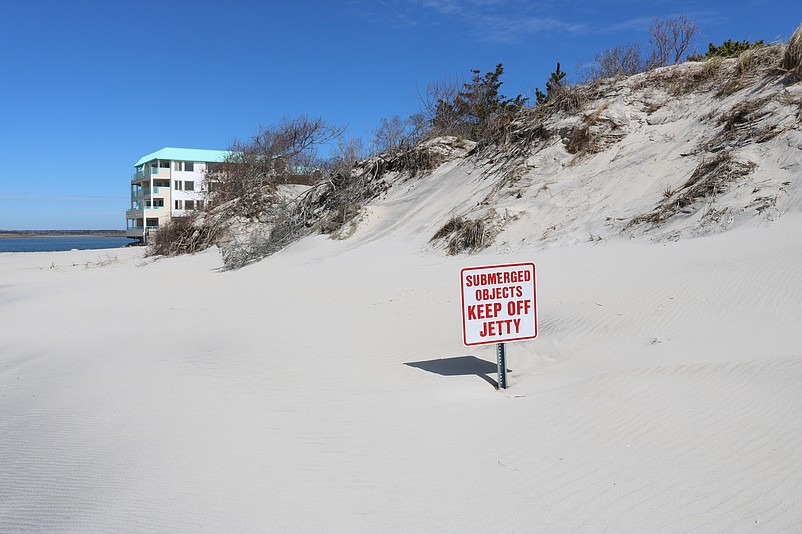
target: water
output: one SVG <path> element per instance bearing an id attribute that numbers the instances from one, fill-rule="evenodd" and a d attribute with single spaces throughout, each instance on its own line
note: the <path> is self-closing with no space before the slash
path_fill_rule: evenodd
<path id="1" fill-rule="evenodd" d="M 115 248 L 120 248 L 134 241 L 124 237 L 95 237 L 73 236 L 60 236 L 58 237 L 22 237 L 0 238 L 0 252 L 35 252 L 66 251 L 74 249 L 86 250 Z"/>

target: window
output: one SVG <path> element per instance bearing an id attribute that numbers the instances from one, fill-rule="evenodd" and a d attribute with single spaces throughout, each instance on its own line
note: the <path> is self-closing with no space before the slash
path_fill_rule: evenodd
<path id="1" fill-rule="evenodd" d="M 194 169 L 194 162 L 174 161 L 173 164 L 173 171 L 181 171 L 192 172 Z"/>
<path id="2" fill-rule="evenodd" d="M 182 208 L 182 201 L 180 200 L 175 200 L 175 209 L 177 210 L 181 210 Z"/>
<path id="3" fill-rule="evenodd" d="M 197 200 L 196 203 L 196 207 L 198 210 L 202 210 L 204 207 L 204 201 L 202 200 Z"/>
<path id="4" fill-rule="evenodd" d="M 184 190 L 187 191 L 194 191 L 194 181 L 184 181 Z"/>
<path id="5" fill-rule="evenodd" d="M 156 208 L 164 207 L 164 199 L 162 198 L 154 198 L 152 202 L 153 202 L 153 207 Z"/>
<path id="6" fill-rule="evenodd" d="M 169 170 L 170 165 L 170 161 L 168 160 L 160 160 L 159 163 L 159 167 L 162 168 L 168 168 Z"/>
<path id="7" fill-rule="evenodd" d="M 147 218 L 146 221 L 146 226 L 151 228 L 158 227 L 159 225 L 159 219 L 157 218 Z"/>
<path id="8" fill-rule="evenodd" d="M 174 180 L 174 189 L 177 190 L 182 190 L 183 188 L 183 182 L 181 181 L 176 180 L 175 182 Z"/>
<path id="9" fill-rule="evenodd" d="M 195 209 L 194 202 L 193 200 L 185 200 L 184 202 L 184 206 L 186 210 L 193 210 Z"/>

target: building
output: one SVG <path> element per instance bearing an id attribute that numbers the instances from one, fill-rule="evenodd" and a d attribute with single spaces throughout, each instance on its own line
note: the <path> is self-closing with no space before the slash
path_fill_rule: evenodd
<path id="1" fill-rule="evenodd" d="M 166 147 L 139 159 L 135 165 L 135 171 L 131 180 L 131 204 L 126 213 L 126 235 L 146 243 L 149 236 L 173 217 L 189 216 L 194 210 L 202 208 L 209 190 L 209 185 L 205 179 L 206 172 L 216 163 L 222 162 L 229 155 L 228 151 Z"/>

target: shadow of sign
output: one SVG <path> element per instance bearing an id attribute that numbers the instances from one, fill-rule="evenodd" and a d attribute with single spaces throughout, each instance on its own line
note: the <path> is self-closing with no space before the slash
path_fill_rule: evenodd
<path id="1" fill-rule="evenodd" d="M 497 364 L 480 359 L 474 356 L 458 356 L 460 357 L 445 358 L 415 362 L 406 362 L 405 365 L 443 376 L 467 376 L 474 375 L 478 376 L 490 384 L 497 389 L 498 387 L 498 381 L 486 375 L 497 375 Z"/>

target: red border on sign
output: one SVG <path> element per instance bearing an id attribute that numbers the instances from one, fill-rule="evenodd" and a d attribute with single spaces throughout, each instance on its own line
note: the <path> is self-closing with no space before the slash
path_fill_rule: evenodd
<path id="1" fill-rule="evenodd" d="M 468 346 L 472 346 L 501 343 L 520 341 L 535 339 L 538 334 L 537 292 L 536 271 L 536 264 L 532 262 L 525 262 L 523 263 L 517 263 L 493 265 L 466 267 L 460 270 L 461 309 L 463 345 Z M 534 335 L 516 338 L 499 340 L 492 340 L 469 343 L 467 341 L 465 294 L 464 275 L 467 271 L 493 269 L 515 267 L 531 267 L 532 270 L 533 308 Z"/>

